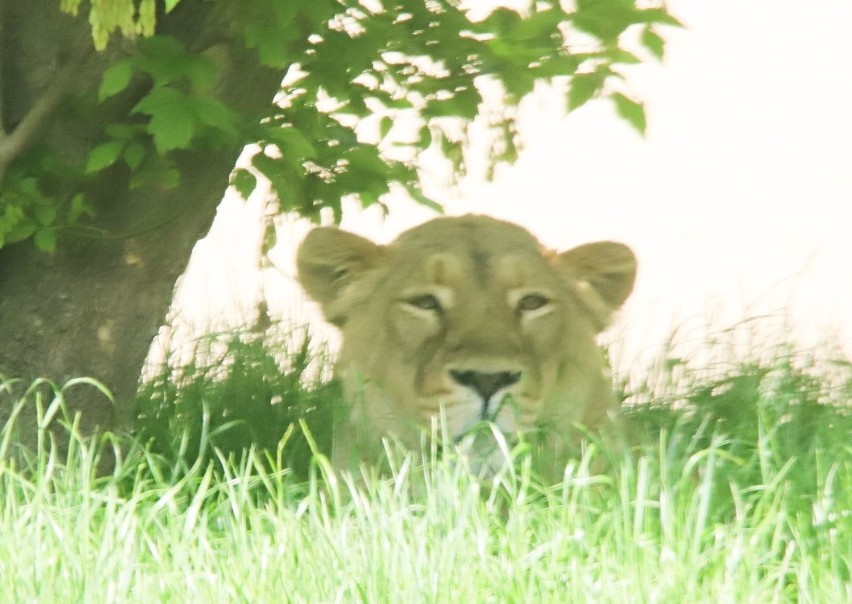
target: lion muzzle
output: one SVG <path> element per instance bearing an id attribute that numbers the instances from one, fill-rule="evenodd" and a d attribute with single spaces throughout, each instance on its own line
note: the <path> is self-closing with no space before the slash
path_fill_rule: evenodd
<path id="1" fill-rule="evenodd" d="M 521 372 L 516 371 L 483 372 L 472 370 L 457 370 L 453 369 L 448 372 L 454 382 L 472 390 L 479 395 L 482 401 L 480 413 L 480 419 L 484 421 L 491 420 L 499 409 L 489 410 L 492 399 L 496 393 L 519 382 L 521 377 Z"/>

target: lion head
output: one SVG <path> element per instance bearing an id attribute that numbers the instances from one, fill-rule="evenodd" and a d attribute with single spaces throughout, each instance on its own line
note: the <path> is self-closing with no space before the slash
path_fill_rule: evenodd
<path id="1" fill-rule="evenodd" d="M 485 419 L 510 436 L 543 425 L 563 433 L 577 422 L 594 427 L 603 423 L 616 406 L 596 337 L 633 289 L 637 260 L 627 246 L 612 242 L 591 243 L 560 253 L 547 250 L 524 228 L 486 216 L 439 217 L 404 233 L 387 247 L 335 228 L 315 228 L 297 251 L 298 278 L 309 296 L 319 303 L 326 319 L 342 331 L 342 344 L 336 369 L 351 407 L 348 417 L 333 430 L 333 461 L 337 467 L 351 467 L 352 461 L 372 459 L 381 449 L 381 437 L 392 435 L 408 446 L 419 446 L 421 429 L 431 427 L 439 417 L 451 438 L 460 438 Z"/>

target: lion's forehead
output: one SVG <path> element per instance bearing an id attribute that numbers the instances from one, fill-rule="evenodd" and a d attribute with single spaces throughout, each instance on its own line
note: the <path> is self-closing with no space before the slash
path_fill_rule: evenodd
<path id="1" fill-rule="evenodd" d="M 500 250 L 472 247 L 447 246 L 443 248 L 433 248 L 412 253 L 400 253 L 387 267 L 396 286 L 402 288 L 417 285 L 445 286 L 453 289 L 470 291 L 507 290 L 540 286 L 552 288 L 557 279 L 556 272 L 538 252 L 532 253 L 521 250 Z"/>
<path id="2" fill-rule="evenodd" d="M 400 247 L 415 248 L 448 247 L 456 248 L 470 247 L 493 251 L 510 248 L 520 248 L 536 251 L 541 245 L 529 231 L 517 225 L 484 216 L 470 216 L 438 218 L 411 229 L 400 235 L 396 242 Z"/>
<path id="3" fill-rule="evenodd" d="M 530 285 L 537 281 L 551 281 L 554 276 L 553 270 L 543 254 L 540 244 L 529 232 L 515 225 L 481 217 L 463 217 L 436 220 L 405 233 L 394 245 L 395 252 L 390 259 L 390 269 L 403 269 L 403 281 L 417 281 L 442 285 L 487 288 L 498 286 L 509 288 Z"/>

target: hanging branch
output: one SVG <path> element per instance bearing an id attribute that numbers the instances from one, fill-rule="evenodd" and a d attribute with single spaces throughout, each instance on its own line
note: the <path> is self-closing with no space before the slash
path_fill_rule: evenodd
<path id="1" fill-rule="evenodd" d="M 60 67 L 23 119 L 13 131 L 7 133 L 2 123 L 2 100 L 4 95 L 2 73 L 0 71 L 0 186 L 7 168 L 13 159 L 19 155 L 36 134 L 41 126 L 71 89 L 79 69 L 91 51 L 91 43 L 87 40 L 76 48 L 65 64 Z M 2 38 L 2 0 L 0 0 L 0 41 Z"/>

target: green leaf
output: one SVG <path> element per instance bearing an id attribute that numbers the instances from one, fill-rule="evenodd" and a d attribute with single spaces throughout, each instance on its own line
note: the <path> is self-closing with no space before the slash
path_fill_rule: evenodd
<path id="1" fill-rule="evenodd" d="M 303 201 L 303 189 L 306 178 L 301 166 L 297 167 L 280 159 L 270 157 L 262 153 L 257 153 L 252 158 L 252 166 L 268 179 L 276 192 L 281 207 L 290 210 Z"/>
<path id="2" fill-rule="evenodd" d="M 482 100 L 478 92 L 472 87 L 454 91 L 451 97 L 430 100 L 420 113 L 426 118 L 445 117 L 458 117 L 468 120 L 473 120 L 478 113 L 479 104 Z M 513 71 L 511 78 L 503 74 L 504 85 L 510 86 L 519 82 L 514 76 L 519 76 L 519 71 Z M 527 74 L 528 70 L 524 69 L 520 80 L 525 78 L 532 81 L 532 77 Z M 520 83 L 523 88 L 523 82 Z"/>
<path id="3" fill-rule="evenodd" d="M 442 206 L 437 202 L 423 194 L 418 188 L 408 187 L 408 192 L 416 202 L 437 212 L 443 214 L 444 210 Z"/>
<path id="4" fill-rule="evenodd" d="M 620 48 L 617 48 L 608 53 L 609 58 L 611 63 L 632 64 L 638 64 L 642 61 L 637 56 L 630 52 Z"/>
<path id="5" fill-rule="evenodd" d="M 136 33 L 140 34 L 145 37 L 153 36 L 155 32 L 156 22 L 156 5 L 159 0 L 137 0 L 138 6 L 136 12 Z"/>
<path id="6" fill-rule="evenodd" d="M 405 97 L 391 97 L 389 98 L 384 98 L 382 102 L 386 107 L 394 109 L 410 109 L 414 107 L 413 103 Z"/>
<path id="7" fill-rule="evenodd" d="M 131 125 L 129 124 L 108 124 L 105 128 L 106 134 L 115 139 L 119 139 L 128 140 L 134 138 L 145 130 L 136 124 Z"/>
<path id="8" fill-rule="evenodd" d="M 136 171 L 132 174 L 129 185 L 131 190 L 144 186 L 153 185 L 161 189 L 172 189 L 180 183 L 180 174 L 168 157 L 165 157 L 154 154 L 149 154 Z"/>
<path id="9" fill-rule="evenodd" d="M 455 171 L 462 171 L 464 164 L 464 156 L 463 143 L 460 141 L 455 141 L 450 139 L 445 136 L 441 136 L 440 141 L 440 146 L 442 153 L 452 164 Z"/>
<path id="10" fill-rule="evenodd" d="M 31 220 L 25 219 L 19 223 L 13 228 L 5 234 L 6 243 L 15 243 L 29 238 L 37 230 L 37 225 Z"/>
<path id="11" fill-rule="evenodd" d="M 387 116 L 382 116 L 380 124 L 380 135 L 381 139 L 385 138 L 391 129 L 394 123 L 394 121 L 391 117 Z"/>
<path id="12" fill-rule="evenodd" d="M 431 130 L 427 124 L 421 127 L 419 132 L 418 139 L 415 145 L 421 149 L 425 150 L 431 145 L 432 141 L 432 135 Z"/>
<path id="13" fill-rule="evenodd" d="M 123 154 L 124 161 L 129 168 L 134 171 L 137 169 L 148 153 L 148 150 L 142 145 L 135 142 L 131 142 L 127 146 Z"/>
<path id="14" fill-rule="evenodd" d="M 158 153 L 163 154 L 174 149 L 188 148 L 197 128 L 197 118 L 184 94 L 170 87 L 161 87 L 154 89 L 132 109 L 130 113 L 143 113 L 151 116 L 146 130 L 152 135 Z"/>
<path id="15" fill-rule="evenodd" d="M 604 79 L 602 74 L 598 72 L 579 74 L 572 77 L 568 96 L 568 110 L 572 111 L 582 106 L 597 94 L 602 87 Z"/>
<path id="16" fill-rule="evenodd" d="M 498 34 L 497 38 L 505 36 L 507 32 L 511 32 L 517 25 L 521 18 L 519 13 L 506 7 L 499 7 L 491 11 L 483 22 L 477 26 L 477 29 L 492 34 Z"/>
<path id="17" fill-rule="evenodd" d="M 308 8 L 301 8 L 317 4 L 326 4 L 326 2 L 318 2 L 302 3 L 297 7 L 295 2 L 276 2 L 272 11 L 267 7 L 254 11 L 250 10 L 246 11 L 247 20 L 242 28 L 242 32 L 247 48 L 256 48 L 261 64 L 275 68 L 285 68 L 293 62 L 292 49 L 294 42 L 298 37 L 302 19 L 296 19 L 296 9 L 301 13 L 307 12 Z"/>
<path id="18" fill-rule="evenodd" d="M 98 97 L 100 102 L 124 90 L 129 84 L 132 74 L 132 65 L 130 61 L 126 59 L 115 63 L 104 71 L 98 93 Z"/>
<path id="19" fill-rule="evenodd" d="M 547 57 L 540 65 L 534 68 L 534 72 L 537 77 L 551 78 L 557 76 L 569 76 L 574 74 L 579 66 L 580 62 L 577 57 L 568 55 Z"/>
<path id="20" fill-rule="evenodd" d="M 348 152 L 344 155 L 345 159 L 349 161 L 350 169 L 384 176 L 388 174 L 389 170 L 388 164 L 380 158 L 378 151 L 375 147 L 367 146 L 360 146 Z"/>
<path id="21" fill-rule="evenodd" d="M 56 251 L 56 237 L 54 229 L 41 229 L 35 232 L 34 238 L 34 242 L 37 248 L 42 251 L 52 253 Z"/>
<path id="22" fill-rule="evenodd" d="M 86 169 L 86 173 L 91 173 L 100 171 L 114 164 L 120 155 L 126 144 L 123 140 L 112 140 L 101 144 L 94 148 L 89 154 Z"/>
<path id="23" fill-rule="evenodd" d="M 263 241 L 262 249 L 264 254 L 267 254 L 277 243 L 277 230 L 273 221 L 269 221 L 266 226 Z"/>
<path id="24" fill-rule="evenodd" d="M 154 140 L 155 147 L 160 155 L 174 149 L 185 149 L 190 147 L 190 143 L 195 132 L 196 120 L 194 114 L 184 108 L 167 113 L 152 115 L 148 129 Z"/>
<path id="25" fill-rule="evenodd" d="M 521 99 L 532 91 L 536 82 L 535 73 L 529 69 L 528 64 L 521 67 L 508 66 L 502 71 L 501 76 L 502 82 L 510 96 L 516 99 Z M 475 119 L 478 111 L 478 106 L 469 107 L 471 114 L 461 116 L 469 120 Z"/>
<path id="26" fill-rule="evenodd" d="M 5 205 L 2 217 L 0 217 L 0 222 L 7 231 L 21 222 L 24 218 L 24 210 L 19 206 L 3 199 L 4 206 Z"/>
<path id="27" fill-rule="evenodd" d="M 640 134 L 644 136 L 646 131 L 646 117 L 643 103 L 635 101 L 620 93 L 614 93 L 612 97 L 619 115 L 630 123 Z"/>
<path id="28" fill-rule="evenodd" d="M 186 102 L 186 95 L 174 88 L 168 87 L 160 87 L 152 90 L 144 97 L 131 109 L 130 113 L 142 113 L 150 115 L 171 111 L 176 106 L 184 106 Z"/>
<path id="29" fill-rule="evenodd" d="M 216 83 L 218 76 L 216 62 L 209 57 L 201 55 L 189 55 L 186 60 L 185 75 L 196 91 L 208 90 Z"/>
<path id="30" fill-rule="evenodd" d="M 247 200 L 249 196 L 253 193 L 257 185 L 257 178 L 250 171 L 243 169 L 238 169 L 233 173 L 232 183 L 244 200 Z"/>
<path id="31" fill-rule="evenodd" d="M 268 139 L 277 145 L 285 157 L 296 158 L 300 159 L 307 158 L 313 158 L 317 156 L 317 150 L 307 137 L 298 129 L 292 127 L 270 128 L 267 132 Z"/>
<path id="32" fill-rule="evenodd" d="M 556 2 L 555 7 L 547 10 L 539 10 L 516 22 L 511 32 L 507 32 L 506 39 L 529 46 L 534 44 L 538 46 L 544 45 L 548 46 L 553 36 L 559 35 L 558 27 L 564 22 L 567 16 Z"/>
<path id="33" fill-rule="evenodd" d="M 92 218 L 96 215 L 92 207 L 87 204 L 84 194 L 80 193 L 71 198 L 68 214 L 68 222 L 74 224 L 84 215 Z"/>
<path id="34" fill-rule="evenodd" d="M 371 192 L 365 191 L 360 191 L 357 195 L 360 202 L 362 208 L 367 208 L 373 205 L 380 203 L 379 199 L 376 195 Z"/>
<path id="35" fill-rule="evenodd" d="M 165 11 L 167 14 L 171 12 L 180 1 L 181 0 L 164 0 L 165 6 Z"/>
<path id="36" fill-rule="evenodd" d="M 580 30 L 590 34 L 605 42 L 613 42 L 631 25 L 641 21 L 640 14 L 636 9 L 633 0 L 577 0 L 577 11 L 573 16 L 573 23 Z"/>
<path id="37" fill-rule="evenodd" d="M 234 136 L 238 133 L 235 125 L 236 119 L 233 111 L 224 103 L 216 98 L 205 96 L 192 97 L 192 109 L 196 114 L 201 122 L 229 135 Z"/>
<path id="38" fill-rule="evenodd" d="M 683 23 L 673 16 L 664 8 L 650 8 L 637 11 L 636 22 L 655 23 L 682 28 L 684 27 Z"/>
<path id="39" fill-rule="evenodd" d="M 46 227 L 53 224 L 57 213 L 55 205 L 39 205 L 33 209 L 33 215 L 40 226 Z"/>
<path id="40" fill-rule="evenodd" d="M 18 191 L 19 191 L 29 197 L 36 199 L 44 199 L 37 179 L 33 177 L 27 177 L 25 178 L 21 178 L 18 182 Z"/>
<path id="41" fill-rule="evenodd" d="M 641 43 L 658 59 L 662 59 L 664 55 L 664 47 L 665 43 L 663 38 L 652 29 L 650 25 L 644 29 L 644 30 L 641 36 Z"/>
<path id="42" fill-rule="evenodd" d="M 179 79 L 188 76 L 187 72 L 192 66 L 193 61 L 198 57 L 188 53 L 182 44 L 176 38 L 166 35 L 157 35 L 157 36 L 140 40 L 138 44 L 142 53 L 134 59 L 137 67 L 151 76 L 155 87 L 160 87 Z"/>
<path id="43" fill-rule="evenodd" d="M 379 177 L 366 179 L 362 190 L 357 193 L 360 198 L 361 204 L 365 208 L 376 203 L 381 203 L 380 198 L 389 192 L 389 188 L 388 179 L 379 175 Z"/>

